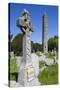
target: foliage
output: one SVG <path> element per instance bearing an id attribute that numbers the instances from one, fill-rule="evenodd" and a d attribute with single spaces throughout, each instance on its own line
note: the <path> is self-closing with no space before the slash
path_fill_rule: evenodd
<path id="1" fill-rule="evenodd" d="M 54 84 L 58 84 L 58 65 L 57 64 L 49 66 L 42 71 L 38 76 L 38 78 L 42 85 L 49 85 Z"/>
<path id="2" fill-rule="evenodd" d="M 48 50 L 51 51 L 52 51 L 55 47 L 58 52 L 58 38 L 59 37 L 55 36 L 54 37 L 49 39 L 48 42 Z"/>
<path id="3" fill-rule="evenodd" d="M 11 49 L 11 44 L 13 36 L 14 35 L 10 33 L 12 32 L 9 32 L 8 37 L 8 43 L 9 47 L 8 50 L 10 53 Z"/>
<path id="4" fill-rule="evenodd" d="M 14 51 L 15 54 L 18 55 L 22 54 L 22 37 L 23 35 L 22 34 L 18 34 L 17 37 L 16 35 L 12 42 L 11 46 L 11 50 Z"/>

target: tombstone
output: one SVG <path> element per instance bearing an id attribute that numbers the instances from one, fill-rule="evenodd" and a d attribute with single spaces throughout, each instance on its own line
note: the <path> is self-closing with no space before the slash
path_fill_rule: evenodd
<path id="1" fill-rule="evenodd" d="M 34 86 L 39 85 L 39 83 L 37 77 L 35 75 L 34 68 L 32 64 L 31 57 L 31 34 L 33 31 L 32 25 L 30 19 L 29 20 L 30 16 L 29 18 L 29 13 L 25 8 L 22 15 L 22 17 L 20 17 L 17 21 L 17 26 L 21 29 L 23 36 L 23 58 L 21 62 L 21 65 L 19 70 L 18 79 L 18 83 L 19 81 L 20 85 L 25 86 Z"/>
<path id="2" fill-rule="evenodd" d="M 10 53 L 11 60 L 14 59 L 14 52 L 13 51 L 11 52 Z"/>
<path id="3" fill-rule="evenodd" d="M 43 16 L 43 20 L 42 31 L 42 45 L 43 53 L 48 53 L 48 35 L 47 30 L 48 26 L 47 21 L 47 16 L 46 12 Z"/>
<path id="4" fill-rule="evenodd" d="M 53 48 L 51 53 L 53 54 L 54 53 Z"/>
<path id="5" fill-rule="evenodd" d="M 54 53 L 56 57 L 56 55 L 57 51 L 56 53 L 56 48 L 54 48 Z"/>

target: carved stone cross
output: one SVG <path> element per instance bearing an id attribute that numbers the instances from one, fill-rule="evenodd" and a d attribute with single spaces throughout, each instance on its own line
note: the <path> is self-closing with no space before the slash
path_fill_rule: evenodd
<path id="1" fill-rule="evenodd" d="M 34 68 L 33 69 L 31 58 L 31 32 L 33 32 L 33 30 L 32 25 L 30 20 L 29 13 L 25 8 L 22 15 L 22 17 L 20 17 L 17 21 L 17 25 L 21 30 L 23 34 L 23 57 L 20 68 L 18 78 L 18 82 L 23 86 L 29 86 L 29 85 L 31 82 L 32 81 L 36 82 L 34 81 L 35 77 Z"/>

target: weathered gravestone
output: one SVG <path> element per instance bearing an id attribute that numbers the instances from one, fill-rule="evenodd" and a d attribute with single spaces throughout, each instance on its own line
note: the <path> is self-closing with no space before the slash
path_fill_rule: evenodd
<path id="1" fill-rule="evenodd" d="M 19 81 L 20 85 L 25 86 L 32 86 L 39 85 L 39 83 L 37 77 L 35 75 L 34 68 L 32 64 L 31 57 L 31 32 L 33 32 L 33 30 L 31 22 L 29 18 L 29 13 L 25 8 L 24 11 L 22 15 L 22 17 L 20 17 L 17 21 L 17 25 L 21 30 L 23 33 L 23 57 L 20 68 L 18 78 L 18 83 Z"/>
<path id="2" fill-rule="evenodd" d="M 14 59 L 14 52 L 13 51 L 11 52 L 10 53 L 11 60 Z"/>

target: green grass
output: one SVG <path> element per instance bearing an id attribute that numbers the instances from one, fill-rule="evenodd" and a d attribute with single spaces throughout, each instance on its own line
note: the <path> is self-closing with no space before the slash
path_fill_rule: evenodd
<path id="1" fill-rule="evenodd" d="M 18 72 L 17 63 L 16 64 L 16 59 L 15 58 L 12 60 L 10 60 L 10 73 L 14 73 Z"/>
<path id="2" fill-rule="evenodd" d="M 42 71 L 38 76 L 38 78 L 42 85 L 49 85 L 54 84 L 58 84 L 58 65 L 57 64 L 49 66 Z"/>
<path id="3" fill-rule="evenodd" d="M 16 59 L 15 58 L 11 60 L 10 61 L 10 74 L 9 72 L 10 76 L 10 80 L 14 80 L 17 81 L 18 71 L 17 62 L 16 64 Z"/>

